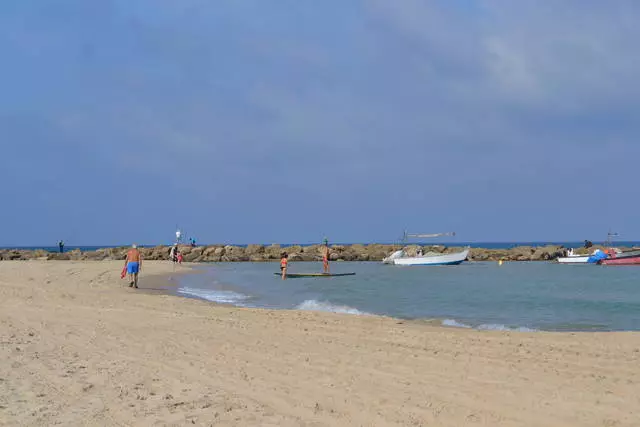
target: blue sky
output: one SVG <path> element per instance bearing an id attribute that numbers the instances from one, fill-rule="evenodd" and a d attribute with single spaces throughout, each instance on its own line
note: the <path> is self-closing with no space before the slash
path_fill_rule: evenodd
<path id="1" fill-rule="evenodd" d="M 391 241 L 405 229 L 417 232 L 457 231 L 459 241 L 602 240 L 611 227 L 627 240 L 640 239 L 636 169 L 640 151 L 640 57 L 638 53 L 640 3 L 635 1 L 381 0 L 353 1 L 263 0 L 114 0 L 95 2 L 68 0 L 31 2 L 9 0 L 0 3 L 0 52 L 3 58 L 0 85 L 0 139 L 2 145 L 0 198 L 6 203 L 0 217 L 5 226 L 0 245 L 41 245 L 64 239 L 70 244 L 164 243 L 171 239 L 176 223 L 203 242 L 315 242 L 327 236 L 333 241 Z"/>

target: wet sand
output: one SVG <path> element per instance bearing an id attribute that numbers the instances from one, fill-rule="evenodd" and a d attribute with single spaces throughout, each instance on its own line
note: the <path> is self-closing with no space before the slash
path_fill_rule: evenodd
<path id="1" fill-rule="evenodd" d="M 468 426 L 640 426 L 640 333 L 536 333 L 480 331 L 438 327 L 381 317 L 233 308 L 164 294 L 173 285 L 170 262 L 145 262 L 139 290 L 129 288 L 119 277 L 122 262 L 25 261 L 0 263 L 0 425 L 180 425 L 369 426 L 392 425 Z"/>

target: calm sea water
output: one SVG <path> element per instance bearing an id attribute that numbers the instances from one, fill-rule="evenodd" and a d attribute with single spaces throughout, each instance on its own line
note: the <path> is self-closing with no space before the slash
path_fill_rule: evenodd
<path id="1" fill-rule="evenodd" d="M 408 319 L 430 319 L 448 326 L 469 327 L 481 329 L 597 331 L 620 330 L 640 330 L 640 267 L 581 265 L 562 265 L 541 262 L 521 263 L 465 263 L 459 266 L 441 267 L 398 267 L 369 262 L 332 263 L 332 272 L 357 272 L 356 276 L 329 278 L 311 278 L 282 280 L 273 274 L 278 271 L 278 263 L 222 263 L 199 266 L 202 274 L 180 277 L 178 291 L 181 295 L 241 306 L 327 311 L 357 314 L 379 314 Z M 318 263 L 291 262 L 290 272 L 317 272 L 320 267 Z"/>

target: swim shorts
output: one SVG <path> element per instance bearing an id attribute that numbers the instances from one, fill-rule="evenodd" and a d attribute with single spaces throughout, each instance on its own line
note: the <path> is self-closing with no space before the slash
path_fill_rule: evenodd
<path id="1" fill-rule="evenodd" d="M 127 266 L 127 270 L 128 274 L 134 274 L 139 272 L 139 263 L 137 262 L 128 262 Z"/>

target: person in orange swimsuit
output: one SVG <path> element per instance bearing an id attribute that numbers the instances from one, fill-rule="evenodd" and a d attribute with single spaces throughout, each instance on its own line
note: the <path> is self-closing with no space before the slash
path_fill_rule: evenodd
<path id="1" fill-rule="evenodd" d="M 323 251 L 323 272 L 324 274 L 328 274 L 330 273 L 329 262 L 329 252 L 328 241 L 325 237 L 323 244 L 324 244 Z"/>
<path id="2" fill-rule="evenodd" d="M 280 265 L 282 281 L 283 280 L 287 279 L 286 278 L 288 263 L 288 255 L 285 251 L 281 257 Z"/>

